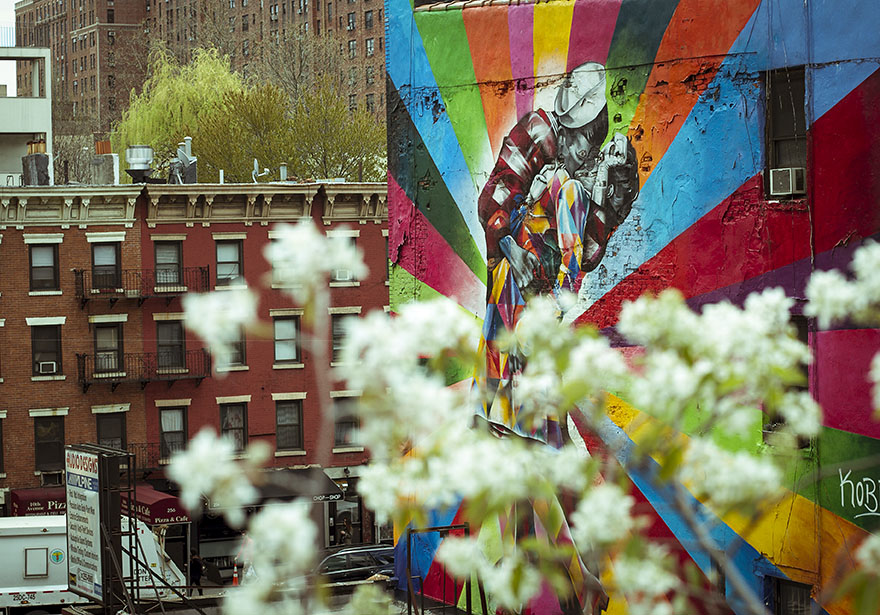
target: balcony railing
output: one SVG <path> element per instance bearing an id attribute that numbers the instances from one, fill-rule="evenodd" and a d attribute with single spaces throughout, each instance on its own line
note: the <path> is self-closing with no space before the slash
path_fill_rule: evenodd
<path id="1" fill-rule="evenodd" d="M 107 299 L 112 303 L 120 299 L 137 299 L 141 304 L 146 298 L 157 297 L 170 298 L 188 292 L 205 292 L 209 290 L 210 278 L 208 267 L 184 267 L 186 268 L 117 270 L 106 271 L 83 269 L 74 270 L 77 296 L 83 306 L 91 299 Z"/>
<path id="2" fill-rule="evenodd" d="M 147 443 L 128 443 L 127 448 L 128 452 L 134 454 L 135 458 L 135 467 L 139 470 L 146 470 L 155 469 L 167 463 L 173 453 L 179 450 L 184 450 L 186 446 L 186 442 L 164 446 L 157 442 L 151 442 Z"/>
<path id="3" fill-rule="evenodd" d="M 187 379 L 203 379 L 211 374 L 211 357 L 205 349 L 186 351 L 171 351 L 156 353 L 126 353 L 122 354 L 103 352 L 95 354 L 77 354 L 78 377 L 84 392 L 93 384 L 102 383 L 110 384 L 113 390 L 121 383 L 139 382 L 144 387 L 148 382 L 163 381 L 173 381 Z"/>

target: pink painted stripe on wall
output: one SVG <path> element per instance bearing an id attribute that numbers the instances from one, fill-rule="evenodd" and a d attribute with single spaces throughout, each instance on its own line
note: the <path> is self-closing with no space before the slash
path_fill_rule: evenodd
<path id="1" fill-rule="evenodd" d="M 486 300 L 486 287 L 410 200 L 394 179 L 389 173 L 388 184 L 388 193 L 390 230 L 389 235 L 389 250 L 392 262 L 402 267 L 417 279 L 480 317 L 484 316 Z"/>
<path id="2" fill-rule="evenodd" d="M 880 331 L 873 329 L 853 329 L 817 332 L 816 339 L 814 371 L 817 401 L 823 408 L 825 415 L 824 424 L 829 427 L 874 438 L 880 438 L 880 422 L 873 421 L 871 405 L 871 385 L 867 379 L 872 358 L 880 349 Z"/>
<path id="3" fill-rule="evenodd" d="M 604 65 L 607 58 L 622 0 L 611 2 L 604 0 L 576 0 L 574 8 L 572 23 L 579 24 L 571 29 L 567 63 L 568 72 L 586 62 L 598 62 Z"/>
<path id="4" fill-rule="evenodd" d="M 523 80 L 516 84 L 516 104 L 517 118 L 521 118 L 532 110 L 534 94 L 533 27 L 533 4 L 523 4 L 510 7 L 508 15 L 510 55 L 512 76 L 514 80 Z"/>

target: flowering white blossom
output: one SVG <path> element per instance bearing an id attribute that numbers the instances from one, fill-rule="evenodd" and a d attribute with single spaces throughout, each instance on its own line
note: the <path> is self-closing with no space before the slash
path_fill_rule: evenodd
<path id="1" fill-rule="evenodd" d="M 326 282 L 330 272 L 340 269 L 350 270 L 356 279 L 363 279 L 368 272 L 360 250 L 344 237 L 338 236 L 328 237 L 319 231 L 311 220 L 304 220 L 294 225 L 286 224 L 276 224 L 273 229 L 275 235 L 273 241 L 264 248 L 264 255 L 273 267 L 273 282 L 282 287 L 300 304 L 305 304 L 310 301 L 316 289 L 321 289 Z"/>
<path id="2" fill-rule="evenodd" d="M 444 540 L 437 552 L 437 557 L 447 568 L 452 575 L 459 578 L 468 578 L 475 573 L 482 581 L 487 593 L 506 609 L 517 609 L 537 593 L 540 588 L 542 578 L 540 574 L 532 565 L 528 563 L 520 551 L 505 553 L 501 560 L 495 563 L 489 561 L 477 543 L 473 539 L 448 537 Z"/>
<path id="3" fill-rule="evenodd" d="M 680 578 L 670 571 L 673 566 L 672 559 L 665 547 L 656 543 L 646 543 L 644 552 L 637 554 L 625 554 L 615 559 L 612 565 L 617 586 L 627 599 L 629 613 L 634 613 L 648 615 L 673 613 L 666 599 L 666 595 L 679 589 L 681 585 Z"/>
<path id="4" fill-rule="evenodd" d="M 278 579 L 290 579 L 309 572 L 314 562 L 318 534 L 317 529 L 309 515 L 310 503 L 303 500 L 287 503 L 277 503 L 266 506 L 251 520 L 248 534 L 253 543 L 253 565 L 259 575 L 273 574 Z"/>
<path id="5" fill-rule="evenodd" d="M 213 354 L 220 364 L 228 363 L 232 344 L 240 341 L 242 330 L 256 321 L 257 309 L 259 298 L 251 289 L 235 289 L 228 291 L 218 291 L 201 294 L 187 294 L 183 296 L 182 303 L 185 313 L 185 325 L 207 343 Z"/>
<path id="6" fill-rule="evenodd" d="M 581 500 L 571 517 L 572 525 L 572 537 L 581 550 L 590 550 L 612 544 L 626 537 L 636 526 L 631 510 L 635 500 L 614 483 L 607 483 L 593 487 Z"/>
<path id="7" fill-rule="evenodd" d="M 168 472 L 170 478 L 181 486 L 180 498 L 188 511 L 201 511 L 202 496 L 207 497 L 211 505 L 223 510 L 224 515 L 232 527 L 240 527 L 244 521 L 243 508 L 257 501 L 258 493 L 246 473 L 256 468 L 265 460 L 268 453 L 265 446 L 251 445 L 248 450 L 250 454 L 244 458 L 240 464 L 233 459 L 236 455 L 234 445 L 228 438 L 218 438 L 212 427 L 205 427 L 191 440 L 186 450 L 173 453 Z"/>
<path id="8" fill-rule="evenodd" d="M 848 282 L 845 276 L 838 271 L 816 271 L 810 278 L 805 291 L 809 302 L 805 308 L 805 315 L 817 317 L 819 326 L 823 328 L 829 327 L 832 322 L 843 320 L 855 312 L 863 310 L 864 304 L 864 298 L 855 284 Z"/>
<path id="9" fill-rule="evenodd" d="M 679 473 L 680 480 L 685 484 L 699 497 L 705 497 L 711 502 L 723 508 L 754 504 L 776 494 L 781 487 L 782 473 L 769 459 L 755 456 L 746 452 L 732 453 L 722 449 L 706 438 L 692 438 L 684 457 Z"/>
<path id="10" fill-rule="evenodd" d="M 876 575 L 880 576 L 880 537 L 876 534 L 870 534 L 861 544 L 855 552 L 855 559 L 863 570 Z"/>

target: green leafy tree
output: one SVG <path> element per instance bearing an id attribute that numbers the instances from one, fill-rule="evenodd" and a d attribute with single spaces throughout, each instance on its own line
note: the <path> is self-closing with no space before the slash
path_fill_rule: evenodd
<path id="1" fill-rule="evenodd" d="M 273 172 L 268 177 L 275 180 L 281 163 L 288 163 L 291 167 L 295 167 L 291 145 L 292 122 L 288 112 L 288 97 L 280 88 L 271 84 L 262 84 L 226 93 L 222 104 L 209 113 L 201 115 L 197 123 L 198 142 L 195 151 L 199 159 L 199 173 L 201 180 L 216 181 L 222 168 L 226 180 L 232 182 L 252 182 L 253 159 L 258 159 L 261 168 L 270 168 Z"/>
<path id="2" fill-rule="evenodd" d="M 232 71 L 228 57 L 221 55 L 215 48 L 194 50 L 192 61 L 181 65 L 164 46 L 156 46 L 151 50 L 149 75 L 140 94 L 132 93 L 130 105 L 110 136 L 114 151 L 124 152 L 127 147 L 134 144 L 150 145 L 154 151 L 154 165 L 163 168 L 176 156 L 177 145 L 186 136 L 193 136 L 195 149 L 199 147 L 198 126 L 208 116 L 222 112 L 227 100 L 227 95 L 243 91 L 245 86 L 240 76 Z"/>
<path id="3" fill-rule="evenodd" d="M 360 107 L 350 111 L 347 102 L 332 77 L 319 77 L 312 88 L 304 92 L 296 102 L 293 111 L 293 150 L 296 162 L 295 173 L 302 178 L 329 178 L 344 177 L 349 181 L 384 181 L 386 174 L 386 133 L 384 123 L 379 123 L 371 113 Z"/>

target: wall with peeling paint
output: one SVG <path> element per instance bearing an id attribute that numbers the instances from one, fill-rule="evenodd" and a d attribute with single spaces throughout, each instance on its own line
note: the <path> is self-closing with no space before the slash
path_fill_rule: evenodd
<path id="1" fill-rule="evenodd" d="M 552 109 L 554 94 L 569 70 L 589 60 L 606 65 L 609 134 L 624 133 L 637 151 L 640 191 L 631 213 L 612 236 L 600 265 L 578 280 L 579 309 L 571 318 L 611 332 L 622 302 L 649 291 L 678 287 L 694 308 L 723 299 L 740 303 L 750 291 L 781 285 L 802 310 L 804 284 L 812 270 L 847 266 L 854 248 L 880 233 L 880 159 L 874 144 L 880 125 L 880 6 L 871 0 L 718 0 L 575 0 L 512 4 L 432 4 L 415 9 L 405 0 L 386 0 L 386 23 L 389 126 L 389 201 L 392 308 L 415 299 L 444 296 L 482 319 L 486 309 L 487 270 L 485 233 L 477 215 L 477 200 L 492 172 L 505 137 L 520 118 L 537 109 Z M 738 565 L 757 591 L 764 593 L 772 576 L 810 584 L 815 596 L 835 578 L 836 554 L 844 554 L 880 524 L 880 466 L 859 465 L 856 460 L 880 454 L 880 425 L 871 420 L 870 390 L 865 378 L 871 356 L 880 346 L 878 331 L 846 328 L 817 332 L 811 324 L 809 338 L 816 360 L 810 371 L 810 389 L 826 411 L 823 433 L 790 469 L 789 496 L 744 537 L 736 519 L 721 518 L 718 540 L 732 548 Z M 765 188 L 767 71 L 804 65 L 806 73 L 807 196 L 795 199 L 769 199 Z M 709 559 L 691 547 L 684 523 L 663 511 L 664 494 L 651 488 L 647 477 L 632 473 L 639 497 L 657 510 L 652 532 L 679 540 L 683 554 L 707 572 Z M 420 557 L 421 575 L 436 594 L 446 581 L 427 547 Z M 607 429 L 638 444 L 627 428 L 638 411 L 623 402 Z M 820 605 L 828 614 L 847 613 L 845 604 L 831 602 Z M 458 509 L 437 513 L 437 522 L 456 520 Z M 827 471 L 818 482 L 803 479 L 816 470 Z"/>

